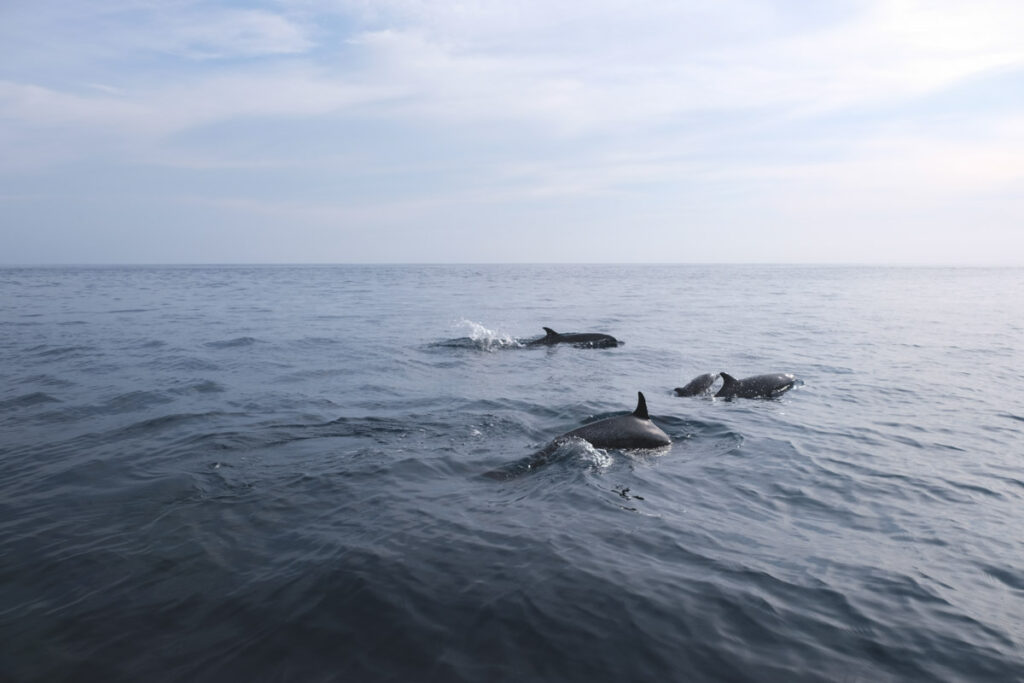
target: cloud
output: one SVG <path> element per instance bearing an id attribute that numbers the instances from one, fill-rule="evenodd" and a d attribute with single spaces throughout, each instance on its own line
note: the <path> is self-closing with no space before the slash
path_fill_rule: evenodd
<path id="1" fill-rule="evenodd" d="M 1021 188 L 1024 153 L 1019 95 L 1024 49 L 1014 29 L 1024 23 L 1024 5 L 1002 0 L 869 0 L 812 4 L 764 0 L 435 2 L 404 0 L 272 0 L 248 9 L 203 0 L 114 0 L 104 4 L 21 5 L 0 10 L 0 171 L 15 179 L 24 168 L 39 174 L 39 187 L 22 182 L 25 194 L 37 197 L 51 167 L 57 177 L 74 162 L 142 188 L 139 169 L 189 185 L 176 195 L 153 179 L 151 192 L 171 200 L 194 187 L 184 170 L 204 178 L 191 210 L 266 216 L 297 224 L 409 225 L 433 216 L 433 230 L 454 220 L 511 226 L 518 219 L 582 226 L 628 215 L 669 227 L 684 213 L 696 225 L 770 225 L 781 233 L 789 223 L 853 225 L 853 217 L 877 222 L 961 220 L 988 196 L 1005 209 L 1001 222 L 1020 216 L 1021 203 L 1006 200 Z"/>
<path id="2" fill-rule="evenodd" d="M 299 117 L 325 113 L 352 103 L 373 104 L 378 115 L 407 120 L 424 119 L 442 124 L 495 124 L 534 126 L 556 136 L 586 136 L 672 125 L 695 113 L 761 112 L 771 116 L 817 117 L 838 111 L 905 101 L 999 69 L 1024 68 L 1024 47 L 1009 28 L 1024 21 L 1024 8 L 1002 2 L 940 4 L 895 0 L 861 3 L 857 12 L 808 20 L 800 7 L 739 1 L 670 3 L 659 0 L 587 3 L 429 3 L 383 0 L 343 3 L 349 22 L 322 22 L 320 41 L 341 51 L 315 52 L 310 36 L 320 4 L 304 2 L 282 4 L 280 13 L 212 7 L 204 4 L 125 6 L 107 38 L 122 51 L 122 68 L 108 81 L 92 78 L 95 87 L 119 90 L 119 97 L 76 92 L 76 88 L 45 86 L 24 77 L 6 79 L 24 90 L 12 110 L 10 84 L 2 114 L 23 121 L 46 121 L 61 116 L 31 110 L 29 88 L 50 88 L 49 97 L 85 125 L 102 125 L 97 115 L 107 111 L 117 126 L 136 112 L 147 112 L 154 133 L 249 116 Z M 146 52 L 164 52 L 190 61 L 267 56 L 278 60 L 262 64 L 240 63 L 206 71 L 182 68 L 148 81 L 132 75 L 131 59 Z M 124 17 L 139 17 L 140 25 L 128 27 Z"/>
<path id="3" fill-rule="evenodd" d="M 1020 68 L 1024 61 L 1024 48 L 1010 28 L 1024 21 L 1024 9 L 1008 2 L 938 4 L 897 0 L 859 3 L 855 12 L 806 21 L 803 7 L 734 1 L 716 3 L 608 2 L 591 4 L 522 2 L 518 3 L 427 5 L 416 2 L 378 2 L 372 15 L 391 14 L 389 29 L 363 32 L 358 41 L 374 61 L 378 77 L 395 83 L 420 85 L 420 99 L 409 103 L 414 112 L 459 120 L 472 119 L 545 121 L 558 128 L 585 132 L 626 123 L 648 125 L 693 111 L 779 108 L 811 115 L 843 108 L 869 106 L 916 97 L 1000 68 Z"/>
<path id="4" fill-rule="evenodd" d="M 211 12 L 192 11 L 181 15 L 173 15 L 159 23 L 161 29 L 147 47 L 139 43 L 138 47 L 165 51 L 196 59 L 208 59 L 290 55 L 307 52 L 314 46 L 305 29 L 297 23 L 281 15 L 262 10 L 217 9 Z"/>
<path id="5" fill-rule="evenodd" d="M 299 65 L 236 72 L 207 74 L 176 84 L 161 84 L 124 91 L 107 88 L 90 88 L 74 93 L 28 84 L 0 81 L 0 116 L 8 120 L 9 126 L 27 141 L 33 138 L 44 143 L 57 131 L 61 132 L 63 151 L 52 156 L 51 160 L 68 160 L 84 154 L 93 154 L 100 144 L 107 155 L 115 148 L 137 160 L 138 154 L 152 154 L 174 134 L 220 122 L 251 118 L 283 118 L 297 121 L 401 96 L 393 87 L 358 83 L 351 84 L 325 77 L 312 68 Z M 25 155 L 9 155 L 0 165 L 17 164 Z"/>
<path id="6" fill-rule="evenodd" d="M 264 9 L 241 9 L 195 0 L 111 0 L 101 3 L 57 2 L 0 5 L 0 79 L 64 88 L 75 87 L 79 78 L 102 86 L 129 87 L 139 78 L 162 78 L 191 71 L 197 64 L 294 57 L 316 50 L 315 27 L 301 17 Z"/>

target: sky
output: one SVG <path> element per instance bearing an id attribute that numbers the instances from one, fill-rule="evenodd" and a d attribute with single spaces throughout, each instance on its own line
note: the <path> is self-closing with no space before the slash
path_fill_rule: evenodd
<path id="1" fill-rule="evenodd" d="M 270 0 L 259 2 L 180 0 L 0 0 L 0 264 L 98 263 L 615 262 L 1024 265 L 1024 4 L 1017 0 L 622 0 L 443 0 Z"/>

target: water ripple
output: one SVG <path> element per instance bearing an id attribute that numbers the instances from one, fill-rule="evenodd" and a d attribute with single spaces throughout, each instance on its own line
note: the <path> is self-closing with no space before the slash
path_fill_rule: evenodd
<path id="1" fill-rule="evenodd" d="M 1023 668 L 1024 546 L 1015 526 L 1024 496 L 1017 445 L 1022 436 L 1020 373 L 1004 361 L 1019 349 L 1022 304 L 1004 292 L 1021 290 L 1023 272 L 1014 270 L 544 265 L 0 269 L 6 296 L 0 330 L 2 440 L 0 444 L 0 621 L 5 675 L 13 680 L 481 680 L 906 681 L 1017 680 Z M 562 443 L 532 475 L 497 482 L 481 474 L 526 459 L 556 436 L 591 420 L 631 411 L 638 390 L 674 444 L 656 452 L 604 451 L 583 442 Z M 796 372 L 806 384 L 777 401 L 677 400 L 670 387 L 708 368 Z M 517 336 L 554 321 L 555 327 L 627 336 L 624 349 L 519 352 Z"/>

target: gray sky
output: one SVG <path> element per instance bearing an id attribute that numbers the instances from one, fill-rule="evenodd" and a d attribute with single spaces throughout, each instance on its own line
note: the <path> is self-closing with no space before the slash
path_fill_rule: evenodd
<path id="1" fill-rule="evenodd" d="M 534 1 L 288 0 L 243 3 L 182 0 L 4 0 L 0 2 L 0 263 L 410 262 L 782 262 L 1024 264 L 1024 4 L 1017 0 L 841 0 L 834 2 L 715 0 Z"/>

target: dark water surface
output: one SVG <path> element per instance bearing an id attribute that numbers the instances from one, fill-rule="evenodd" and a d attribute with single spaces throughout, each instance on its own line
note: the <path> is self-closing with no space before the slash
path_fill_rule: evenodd
<path id="1" fill-rule="evenodd" d="M 0 677 L 6 680 L 529 681 L 1024 681 L 1024 270 L 693 266 L 0 268 Z M 546 467 L 507 482 L 480 475 L 527 456 L 552 438 L 591 419 L 633 410 L 638 390 L 645 392 L 652 417 L 675 441 L 668 451 L 632 453 L 568 444 Z M 675 398 L 670 390 L 704 371 L 744 375 L 792 371 L 805 382 L 776 401 Z M 540 336 L 542 324 L 563 331 L 604 331 L 626 341 L 619 349 L 518 348 L 515 339 Z"/>

